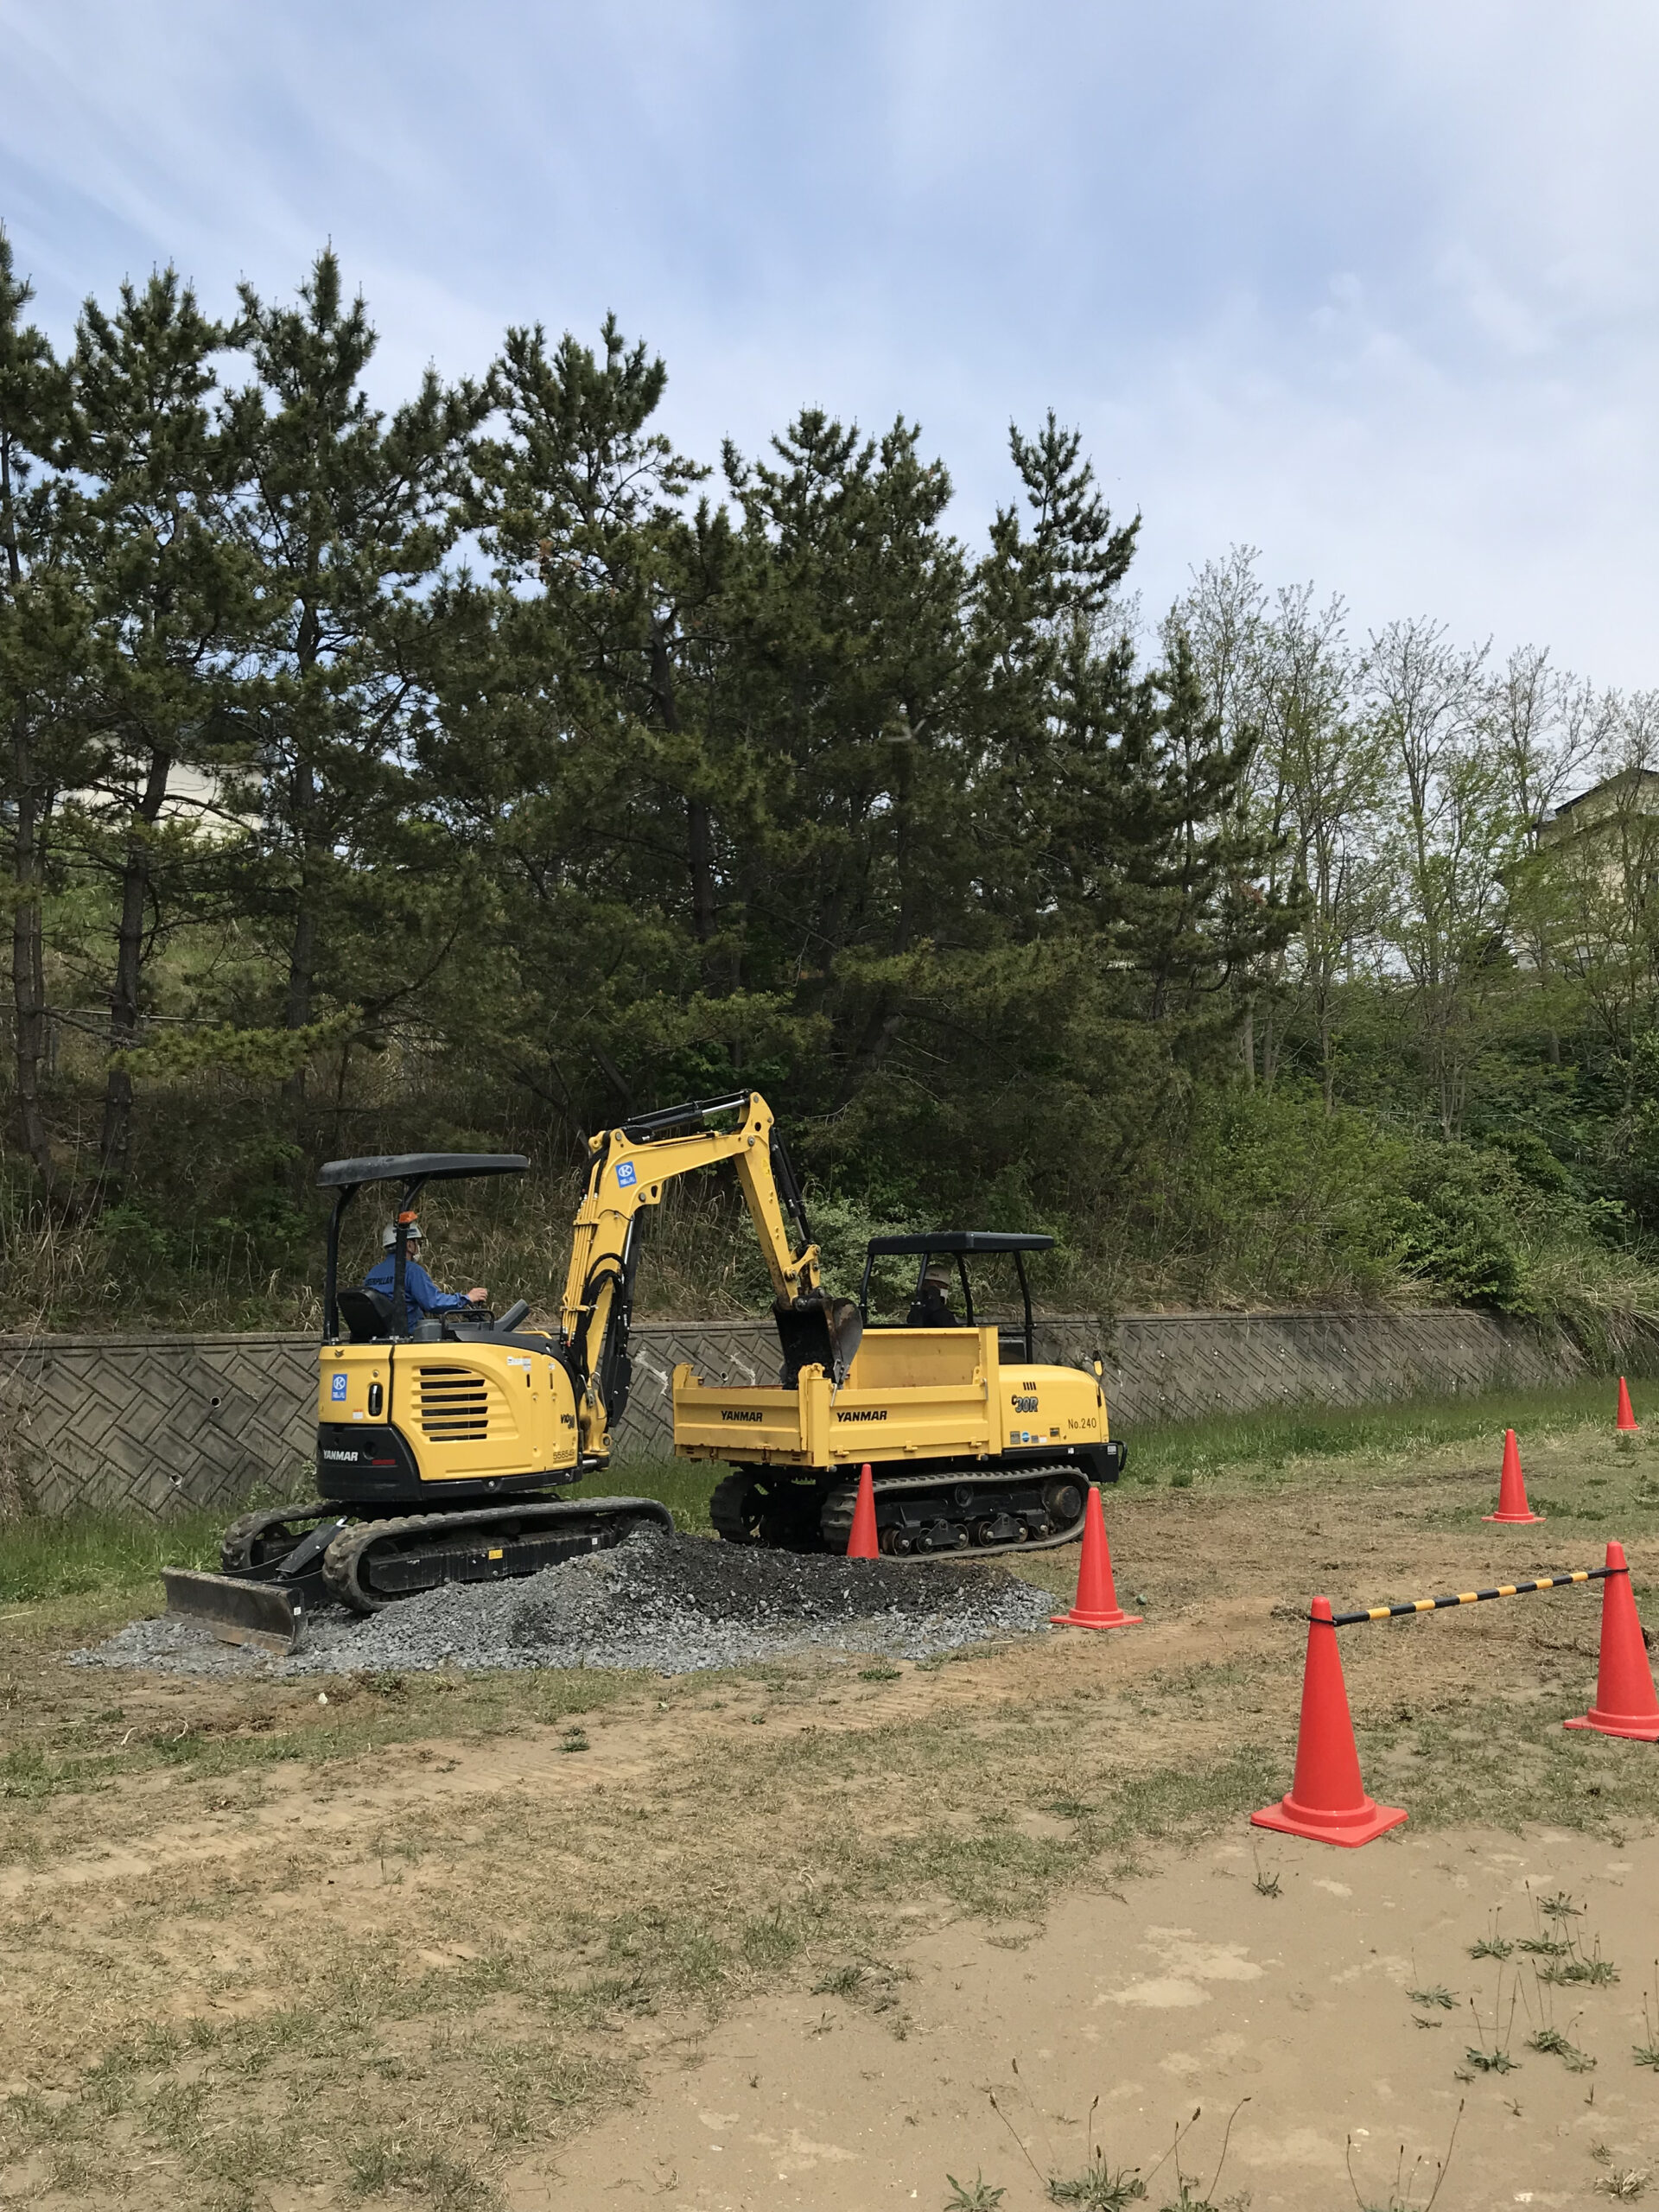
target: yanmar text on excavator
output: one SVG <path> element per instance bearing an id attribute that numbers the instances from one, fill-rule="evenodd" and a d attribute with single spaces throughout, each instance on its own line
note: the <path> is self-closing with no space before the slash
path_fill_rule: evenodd
<path id="1" fill-rule="evenodd" d="M 872 1242 L 858 1301 L 826 1296 L 799 1187 L 763 1098 L 743 1091 L 639 1116 L 592 1139 L 587 1188 L 576 1219 L 557 1335 L 524 1327 L 528 1305 L 414 1317 L 406 1299 L 406 1233 L 417 1193 L 429 1183 L 526 1172 L 524 1156 L 428 1154 L 336 1160 L 318 1179 L 336 1194 L 327 1237 L 317 1402 L 317 1492 L 312 1502 L 245 1515 L 225 1533 L 219 1574 L 165 1570 L 169 1610 L 204 1619 L 226 1639 L 295 1649 L 308 1609 L 333 1599 L 364 1613 L 445 1582 L 503 1580 L 617 1543 L 639 1527 L 674 1525 L 665 1507 L 648 1497 L 557 1495 L 607 1469 L 631 1383 L 628 1344 L 643 1214 L 681 1174 L 731 1161 L 769 1266 L 782 1363 L 776 1385 L 707 1385 L 685 1365 L 672 1378 L 676 1453 L 728 1465 L 710 1500 L 715 1530 L 728 1541 L 844 1549 L 861 1465 L 874 1465 L 879 1542 L 893 1556 L 1065 1542 L 1079 1534 L 1089 1479 L 1116 1479 L 1124 1452 L 1110 1437 L 1100 1372 L 1037 1364 L 1024 1254 L 1049 1246 L 1046 1236 L 947 1230 Z M 384 1181 L 401 1185 L 391 1295 L 338 1283 L 342 1219 L 360 1189 Z M 1020 1292 L 1024 1326 L 1008 1332 L 976 1319 L 968 1262 L 1011 1258 Z M 870 1285 L 877 1261 L 917 1260 L 917 1302 L 906 1324 L 869 1323 Z M 965 1308 L 958 1319 L 944 1288 L 953 1266 Z"/>

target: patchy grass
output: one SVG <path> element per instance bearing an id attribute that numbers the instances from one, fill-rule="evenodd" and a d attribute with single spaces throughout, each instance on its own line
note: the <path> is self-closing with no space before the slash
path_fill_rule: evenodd
<path id="1" fill-rule="evenodd" d="M 0 1527 L 0 1606 L 36 1604 L 93 1595 L 113 1600 L 156 1590 L 163 1565 L 218 1568 L 218 1542 L 226 1516 L 200 1510 L 157 1521 L 133 1513 L 83 1510 L 59 1517 L 32 1514 L 6 1520 Z"/>
<path id="2" fill-rule="evenodd" d="M 579 1499 L 585 1495 L 631 1495 L 655 1498 L 669 1507 L 679 1529 L 692 1534 L 712 1535 L 708 1501 L 716 1482 L 727 1470 L 718 1464 L 657 1459 L 632 1459 L 616 1461 L 606 1472 L 563 1494 Z"/>
<path id="3" fill-rule="evenodd" d="M 520 2142 L 554 2143 L 633 2087 L 633 2031 L 664 2033 L 784 1980 L 860 2006 L 903 2037 L 902 1969 L 887 1959 L 896 1903 L 1027 1922 L 1133 1840 L 1193 1833 L 1266 1788 L 1269 1754 L 1195 1775 L 1182 1763 L 1092 1783 L 1087 1815 L 1063 1840 L 1024 1834 L 1014 1813 L 1054 1789 L 1071 1765 L 1067 1728 L 1017 1713 L 944 1712 L 880 1723 L 849 1740 L 824 1728 L 821 1699 L 797 1682 L 794 1696 L 813 1721 L 790 1732 L 732 1731 L 715 1770 L 673 1751 L 667 1722 L 601 1707 L 588 1730 L 602 1755 L 607 1726 L 646 1727 L 659 1747 L 651 1784 L 592 1796 L 575 1816 L 568 1801 L 478 1795 L 382 1808 L 372 1833 L 292 1836 L 250 1859 L 179 1863 L 163 1882 L 141 1878 L 94 1901 L 51 1893 L 0 1920 L 0 1946 L 32 1958 L 34 2030 L 46 2037 L 61 2091 L 48 2108 L 15 2099 L 0 2115 L 0 2158 L 55 2147 L 86 2162 L 89 2192 L 114 2189 L 125 2138 L 145 2143 L 184 2197 L 249 2200 L 278 2171 L 302 2187 L 321 2181 L 334 2154 L 368 2195 L 394 2189 L 459 2208 L 485 2205 L 498 2163 Z M 200 1749 L 168 1767 L 148 1766 L 167 1786 L 154 1815 L 200 1822 L 222 1793 L 214 1762 Z M 11 1804 L 6 1855 L 28 1861 L 48 1852 L 44 1803 Z M 325 1787 L 344 1787 L 352 1763 L 310 1723 L 300 1751 Z M 245 2125 L 273 2093 L 283 2108 L 338 2115 L 308 2130 Z M 525 1756 L 559 1750 L 559 1731 L 519 1721 Z M 227 1935 L 249 1961 L 227 1979 L 212 1961 Z M 261 2008 L 245 2018 L 214 2012 L 226 1993 L 253 1995 Z M 836 1816 L 851 1784 L 871 1812 L 871 1826 Z M 146 1830 L 142 1804 L 111 1789 L 136 1839 Z M 768 1684 L 728 1677 L 727 1698 L 774 1696 Z M 119 2001 L 110 2005 L 108 1964 L 124 1961 Z M 324 1898 L 327 1942 L 306 1933 Z M 696 1700 L 683 1694 L 669 1707 L 692 1719 Z M 99 2033 L 84 2032 L 94 1989 Z"/>
<path id="4" fill-rule="evenodd" d="M 1354 1417 L 1273 1417 L 1184 1432 L 1195 1484 L 1129 1483 L 1109 1505 L 1121 1594 L 1187 1637 L 1154 1665 L 1136 1642 L 1059 1637 L 931 1669 L 806 1660 L 671 1681 L 618 1673 L 372 1675 L 306 1682 L 182 1683 L 64 1669 L 63 1650 L 156 1592 L 155 1567 L 212 1545 L 217 1526 L 133 1530 L 111 1523 L 7 1530 L 0 1625 L 0 1858 L 26 1876 L 85 1858 L 88 1879 L 17 1884 L 0 1905 L 0 1961 L 30 1993 L 26 2043 L 0 2052 L 0 2077 L 30 2084 L 0 2107 L 0 2165 L 33 2156 L 60 2193 L 89 2203 L 258 2205 L 276 2181 L 474 2210 L 492 2204 L 505 2163 L 556 2145 L 637 2087 L 642 2062 L 758 1992 L 790 1986 L 908 2033 L 898 1942 L 949 1915 L 973 1914 L 1013 1944 L 1054 1907 L 1279 1796 L 1290 1777 L 1309 1573 L 1367 1600 L 1417 1593 L 1422 1574 L 1515 1554 L 1478 1522 L 1495 1494 L 1501 1427 L 1491 1408 L 1470 1402 Z M 1616 1742 L 1560 1728 L 1594 1679 L 1594 1600 L 1570 1592 L 1352 1632 L 1343 1651 L 1368 1783 L 1410 1808 L 1414 1828 L 1528 1817 L 1605 1832 L 1659 1815 L 1659 1770 Z M 1616 1456 L 1599 1385 L 1585 1428 L 1583 1393 L 1535 1405 L 1522 1436 L 1584 1526 L 1527 1536 L 1578 1559 L 1594 1531 L 1641 1539 L 1645 1451 Z M 1529 1944 L 1537 1970 L 1600 1960 L 1568 1897 L 1541 1898 Z M 1058 1594 L 1076 1577 L 1075 1552 L 1021 1560 L 1019 1571 Z M 1496 2011 L 1478 2047 L 1494 2071 L 1515 2063 Z M 606 1489 L 669 1495 L 639 1468 L 607 1476 Z M 709 1476 L 671 1469 L 677 1518 Z M 1503 1961 L 1517 1947 L 1494 1923 L 1475 1954 Z M 1445 2018 L 1446 1990 L 1407 1993 Z"/>
<path id="5" fill-rule="evenodd" d="M 1150 1424 L 1132 1432 L 1125 1482 L 1145 1484 L 1170 1484 L 1179 1475 L 1197 1482 L 1342 1481 L 1351 1473 L 1372 1474 L 1377 1461 L 1412 1460 L 1452 1445 L 1493 1440 L 1501 1453 L 1504 1428 L 1514 1426 L 1523 1440 L 1604 1426 L 1611 1433 L 1614 1411 L 1611 1388 L 1605 1379 L 1594 1379 L 1570 1386 L 1348 1408 L 1294 1407 L 1223 1416 L 1196 1422 Z M 1643 1478 L 1632 1470 L 1632 1488 Z"/>
<path id="6" fill-rule="evenodd" d="M 597 1670 L 564 1674 L 550 1671 L 523 1675 L 370 1675 L 329 1680 L 327 1707 L 320 1708 L 309 1685 L 238 1684 L 220 1694 L 220 1708 L 211 1714 L 156 1713 L 148 1698 L 133 1704 L 131 1675 L 92 1675 L 96 1688 L 128 1701 L 101 1705 L 51 1729 L 47 1741 L 14 1741 L 0 1755 L 0 1804 L 111 1793 L 143 1776 L 168 1770 L 198 1784 L 257 1779 L 264 1771 L 295 1761 L 324 1768 L 444 1736 L 474 1738 L 524 1727 L 566 1723 L 560 1749 L 581 1751 L 585 1731 L 566 1717 L 599 1712 L 630 1694 L 645 1677 Z"/>

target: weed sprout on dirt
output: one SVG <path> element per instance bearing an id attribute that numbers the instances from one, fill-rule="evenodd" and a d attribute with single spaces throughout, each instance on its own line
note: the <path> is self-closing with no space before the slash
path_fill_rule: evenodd
<path id="1" fill-rule="evenodd" d="M 1276 1871 L 1268 1872 L 1262 1868 L 1259 1850 L 1252 1840 L 1252 1849 L 1255 1869 L 1253 1887 L 1259 1895 L 1269 1898 L 1278 1898 L 1281 1894 L 1281 1877 Z"/>
<path id="2" fill-rule="evenodd" d="M 1607 1986 L 1617 1983 L 1619 1978 L 1615 1964 L 1601 1955 L 1599 1936 L 1596 1937 L 1590 1950 L 1586 1952 L 1575 1931 L 1567 1940 L 1563 1954 L 1550 1957 L 1546 1964 L 1535 1969 L 1539 1983 L 1557 1986 Z"/>
<path id="3" fill-rule="evenodd" d="M 1659 2071 L 1659 1959 L 1654 1964 L 1654 1994 L 1651 2001 L 1647 1993 L 1643 1993 L 1643 2007 L 1645 2042 L 1632 2046 L 1635 2063 Z"/>
<path id="4" fill-rule="evenodd" d="M 1539 2054 L 1560 2056 L 1569 2071 L 1581 2073 L 1593 2069 L 1598 2061 L 1570 2041 L 1566 2032 L 1547 2024 L 1528 2038 L 1527 2047 Z"/>
<path id="5" fill-rule="evenodd" d="M 1052 2203 L 1079 2208 L 1079 2212 L 1125 2212 L 1131 2203 L 1146 2200 L 1147 2188 L 1136 2170 L 1112 2169 L 1097 2147 L 1083 2170 L 1072 2177 L 1050 2177 L 1046 2183 L 1047 2197 Z"/>
<path id="6" fill-rule="evenodd" d="M 1594 2185 L 1596 2192 L 1619 2202 L 1635 2202 L 1645 2194 L 1649 2178 L 1647 2170 L 1619 2169 L 1598 2178 Z"/>
<path id="7" fill-rule="evenodd" d="M 1546 1916 L 1559 1921 L 1581 1916 L 1586 1910 L 1585 1905 L 1576 1903 L 1567 1891 L 1557 1891 L 1548 1897 L 1538 1901 L 1538 1910 Z"/>
<path id="8" fill-rule="evenodd" d="M 1499 2024 L 1502 2015 L 1502 1973 L 1500 1969 L 1495 1998 L 1491 2049 L 1474 1997 L 1469 1999 L 1478 2039 L 1478 2045 L 1465 2047 L 1465 2063 L 1473 2072 L 1503 2075 L 1516 2069 L 1519 2063 L 1510 2056 L 1509 2046 L 1512 2034 L 1514 2014 L 1518 1998 L 1518 1987 L 1512 1987 L 1510 2005 L 1507 2019 L 1503 2020 L 1501 2034 Z"/>
<path id="9" fill-rule="evenodd" d="M 948 2172 L 946 2177 L 951 2192 L 944 2202 L 944 2212 L 995 2212 L 1007 2194 L 1005 2188 L 988 2183 L 977 2170 L 972 2183 L 963 2183 Z"/>
<path id="10" fill-rule="evenodd" d="M 1210 2183 L 1200 2196 L 1197 2192 L 1197 2176 L 1185 2173 L 1180 2160 L 1180 2146 L 1202 2114 L 1198 2107 L 1185 2126 L 1177 2126 L 1170 2148 L 1151 2170 L 1147 2179 L 1152 2180 L 1167 2160 L 1174 2159 L 1177 2196 L 1160 2208 L 1160 2212 L 1244 2212 L 1250 2201 L 1248 2190 L 1222 2201 L 1216 2195 L 1227 2157 L 1232 2129 L 1240 2110 L 1251 2099 L 1247 2095 L 1240 2099 L 1229 2115 L 1217 2161 Z"/>
<path id="11" fill-rule="evenodd" d="M 1079 2212 L 1127 2212 L 1129 2205 L 1146 2200 L 1147 2191 L 1138 2169 L 1111 2166 L 1102 2145 L 1092 2142 L 1094 2118 L 1100 2101 L 1098 2094 L 1092 2100 L 1084 2124 L 1086 2156 L 1083 2167 L 1073 2175 L 1062 2175 L 1057 2170 L 1052 2145 L 1047 2145 L 1051 2171 L 1045 2175 L 992 2090 L 988 2092 L 990 2106 L 1007 2128 L 1050 2203 L 1077 2208 Z M 1017 2059 L 1011 2062 L 1014 2075 L 1020 2076 Z"/>
<path id="12" fill-rule="evenodd" d="M 1469 1947 L 1469 1957 L 1477 1961 L 1489 1958 L 1504 1961 L 1511 1955 L 1514 1947 L 1511 1942 L 1502 1936 L 1499 1930 L 1500 1911 L 1495 1909 L 1490 1916 L 1488 1934 Z"/>
<path id="13" fill-rule="evenodd" d="M 1534 1967 L 1535 1989 L 1538 2002 L 1538 2025 L 1527 2039 L 1527 2048 L 1537 2053 L 1559 2056 L 1569 2072 L 1582 2074 L 1593 2070 L 1598 2061 L 1571 2040 L 1570 2030 L 1577 2024 L 1576 2014 L 1566 2031 L 1556 2025 L 1553 2015 L 1553 1993 L 1555 1979 L 1549 1969 Z M 1522 1996 L 1530 2019 L 1534 2008 L 1522 1986 Z"/>
<path id="14" fill-rule="evenodd" d="M 1432 2212 L 1449 2168 L 1465 2102 L 1460 2100 L 1444 2157 L 1435 2163 L 1434 2177 L 1427 2196 L 1420 2202 L 1416 2193 L 1425 2162 L 1425 2154 L 1418 2153 L 1408 2176 L 1404 2170 L 1404 2143 L 1399 2146 L 1395 2176 L 1385 2202 L 1363 2196 L 1353 2170 L 1354 2138 L 1351 2133 L 1345 2143 L 1345 2161 L 1348 2177 L 1359 2212 Z"/>
<path id="15" fill-rule="evenodd" d="M 1516 1939 L 1514 1948 L 1522 1954 L 1550 1960 L 1569 1959 L 1575 1955 L 1576 1936 L 1570 1923 L 1584 1911 L 1566 1891 L 1558 1891 L 1547 1898 L 1534 1898 L 1535 1932 L 1530 1936 Z M 1546 1969 L 1543 1979 L 1584 1979 L 1581 1975 L 1551 1975 Z"/>

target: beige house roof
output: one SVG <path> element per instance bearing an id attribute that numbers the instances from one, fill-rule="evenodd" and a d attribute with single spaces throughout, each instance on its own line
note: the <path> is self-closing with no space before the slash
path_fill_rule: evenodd
<path id="1" fill-rule="evenodd" d="M 1659 771 L 1637 766 L 1624 769 L 1563 804 L 1538 830 L 1540 845 L 1559 844 L 1582 835 L 1612 827 L 1634 817 L 1659 817 Z"/>

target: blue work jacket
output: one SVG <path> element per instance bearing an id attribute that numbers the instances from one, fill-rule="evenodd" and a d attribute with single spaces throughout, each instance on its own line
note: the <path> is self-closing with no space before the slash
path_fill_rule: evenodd
<path id="1" fill-rule="evenodd" d="M 443 1292 L 419 1262 L 406 1259 L 404 1278 L 406 1306 L 423 1316 L 460 1310 L 470 1303 L 463 1295 Z M 389 1253 L 365 1276 L 363 1287 L 391 1298 L 394 1294 L 394 1255 Z"/>

